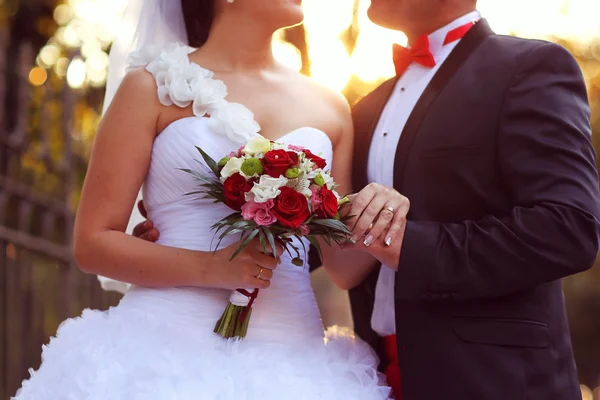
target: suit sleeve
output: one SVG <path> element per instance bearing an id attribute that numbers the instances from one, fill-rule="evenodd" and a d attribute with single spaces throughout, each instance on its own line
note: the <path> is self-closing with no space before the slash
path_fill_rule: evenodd
<path id="1" fill-rule="evenodd" d="M 397 299 L 463 300 L 504 296 L 589 269 L 597 258 L 600 239 L 600 199 L 594 151 L 592 147 L 589 108 L 584 82 L 577 64 L 571 55 L 559 45 L 545 43 L 530 52 L 514 74 L 506 93 L 498 129 L 498 154 L 503 184 L 512 199 L 513 208 L 504 215 L 486 217 L 480 220 L 451 223 L 408 221 L 396 279 L 396 295 Z"/>

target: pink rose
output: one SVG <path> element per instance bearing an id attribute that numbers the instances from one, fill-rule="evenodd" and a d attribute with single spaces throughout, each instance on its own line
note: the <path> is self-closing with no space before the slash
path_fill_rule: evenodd
<path id="1" fill-rule="evenodd" d="M 270 199 L 263 203 L 257 203 L 253 201 L 249 201 L 244 204 L 241 209 L 242 213 L 242 217 L 246 220 L 254 220 L 258 225 L 263 226 L 267 226 L 273 224 L 278 220 L 271 210 L 274 205 L 273 199 Z"/>
<path id="2" fill-rule="evenodd" d="M 299 231 L 302 236 L 306 236 L 310 234 L 310 230 L 307 225 L 302 225 L 299 227 Z"/>
<path id="3" fill-rule="evenodd" d="M 321 204 L 323 200 L 319 186 L 314 186 L 316 187 L 311 187 L 312 194 L 311 197 L 311 203 L 313 211 L 313 212 L 318 209 L 319 209 Z"/>
<path id="4" fill-rule="evenodd" d="M 293 145 L 288 145 L 288 149 L 294 151 L 299 152 L 303 152 L 305 148 L 301 146 Z"/>

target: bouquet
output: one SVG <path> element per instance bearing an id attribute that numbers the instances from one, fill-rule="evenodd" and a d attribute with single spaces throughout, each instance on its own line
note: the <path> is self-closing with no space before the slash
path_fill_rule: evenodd
<path id="1" fill-rule="evenodd" d="M 306 254 L 306 249 L 301 253 L 297 243 L 304 247 L 302 239 L 294 243 L 293 238 L 305 238 L 321 253 L 321 248 L 317 237 L 321 237 L 326 244 L 336 243 L 340 245 L 349 241 L 351 233 L 344 223 L 350 216 L 340 217 L 340 208 L 350 200 L 340 197 L 335 190 L 336 185 L 326 167 L 326 160 L 303 147 L 276 143 L 259 136 L 236 151 L 216 162 L 200 148 L 196 147 L 209 169 L 203 172 L 183 169 L 199 181 L 200 189 L 187 195 L 201 194 L 205 197 L 225 204 L 235 212 L 212 225 L 217 242 L 215 251 L 226 236 L 237 234 L 242 236 L 239 246 L 231 257 L 232 261 L 253 240 L 258 238 L 265 254 L 270 250 L 274 255 L 277 241 L 290 254 L 294 265 L 303 266 L 302 254 Z M 246 335 L 254 301 L 259 289 L 238 289 L 232 293 L 229 304 L 214 328 L 214 332 L 226 338 L 238 337 L 242 338 Z"/>

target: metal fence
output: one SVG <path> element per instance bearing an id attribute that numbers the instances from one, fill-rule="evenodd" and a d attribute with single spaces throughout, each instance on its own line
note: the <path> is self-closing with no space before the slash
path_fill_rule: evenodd
<path id="1" fill-rule="evenodd" d="M 11 44 L 7 30 L 0 27 L 0 399 L 6 399 L 13 395 L 30 367 L 37 368 L 40 362 L 41 346 L 55 333 L 58 326 L 65 318 L 78 315 L 84 307 L 105 308 L 117 301 L 117 295 L 101 291 L 95 277 L 82 274 L 77 268 L 72 257 L 71 242 L 76 194 L 85 170 L 85 160 L 74 151 L 75 108 L 79 98 L 63 81 L 49 79 L 44 86 L 33 88 L 27 79 L 35 58 L 33 46 L 28 43 Z"/>

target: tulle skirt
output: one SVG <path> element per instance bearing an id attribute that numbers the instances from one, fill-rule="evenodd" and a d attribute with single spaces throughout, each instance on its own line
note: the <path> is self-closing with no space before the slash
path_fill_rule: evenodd
<path id="1" fill-rule="evenodd" d="M 31 377 L 16 394 L 16 400 L 206 400 L 336 400 L 379 400 L 388 398 L 390 389 L 384 385 L 383 379 L 376 369 L 378 361 L 371 348 L 355 337 L 350 330 L 336 327 L 329 329 L 324 336 L 289 340 L 257 340 L 251 337 L 243 340 L 223 339 L 206 326 L 196 327 L 194 317 L 182 324 L 183 315 L 170 318 L 161 313 L 148 312 L 145 308 L 131 307 L 123 303 L 106 311 L 85 310 L 81 317 L 67 320 L 59 327 L 57 334 L 43 350 L 41 368 L 37 371 L 31 371 Z M 270 332 L 273 337 L 288 335 L 288 331 Z"/>

